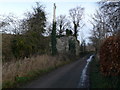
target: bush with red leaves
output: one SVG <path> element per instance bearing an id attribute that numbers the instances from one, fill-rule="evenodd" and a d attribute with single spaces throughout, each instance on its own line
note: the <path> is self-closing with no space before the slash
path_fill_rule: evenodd
<path id="1" fill-rule="evenodd" d="M 100 69 L 102 73 L 106 76 L 115 76 L 120 75 L 120 36 L 111 36 L 105 40 L 100 49 Z"/>

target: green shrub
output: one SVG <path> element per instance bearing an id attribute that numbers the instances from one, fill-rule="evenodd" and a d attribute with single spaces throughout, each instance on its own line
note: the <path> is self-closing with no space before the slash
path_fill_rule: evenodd
<path id="1" fill-rule="evenodd" d="M 14 54 L 13 56 L 11 45 L 12 45 L 11 41 L 13 40 L 14 36 L 15 35 L 7 34 L 2 34 L 2 61 L 8 61 L 13 58 Z"/>
<path id="2" fill-rule="evenodd" d="M 21 35 L 17 36 L 13 39 L 12 44 L 12 51 L 14 55 L 16 58 L 20 58 L 29 57 L 31 55 L 41 54 L 45 54 L 45 53 L 49 52 L 49 38 L 45 37 L 41 37 L 39 38 L 31 36 L 28 36 Z"/>

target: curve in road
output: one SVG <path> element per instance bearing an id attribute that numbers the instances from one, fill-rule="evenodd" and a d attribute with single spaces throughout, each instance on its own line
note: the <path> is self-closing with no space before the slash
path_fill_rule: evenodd
<path id="1" fill-rule="evenodd" d="M 88 56 L 86 56 L 72 63 L 59 68 L 51 72 L 44 76 L 38 78 L 38 79 L 31 82 L 23 87 L 21 88 L 80 88 L 82 87 L 78 87 L 80 82 L 80 77 L 82 74 L 82 72 L 87 62 L 87 60 Z"/>

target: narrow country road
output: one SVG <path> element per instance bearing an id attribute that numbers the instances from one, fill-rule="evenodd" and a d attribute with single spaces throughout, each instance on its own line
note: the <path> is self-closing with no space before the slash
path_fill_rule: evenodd
<path id="1" fill-rule="evenodd" d="M 80 83 L 80 78 L 82 74 L 82 72 L 84 68 L 87 63 L 87 59 L 91 56 L 89 55 L 87 56 L 86 56 L 72 63 L 59 68 L 51 72 L 44 76 L 38 78 L 38 79 L 31 82 L 23 87 L 24 88 L 83 88 L 79 85 Z M 85 86 L 85 88 L 88 88 L 89 87 L 88 82 L 87 82 Z M 87 79 L 86 81 L 88 81 Z"/>

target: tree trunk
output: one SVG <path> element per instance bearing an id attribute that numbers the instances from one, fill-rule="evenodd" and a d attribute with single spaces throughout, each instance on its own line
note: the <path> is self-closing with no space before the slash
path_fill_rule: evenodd
<path id="1" fill-rule="evenodd" d="M 51 43 L 52 55 L 56 55 L 57 51 L 56 44 L 56 22 L 53 21 L 53 26 L 51 38 Z"/>
<path id="2" fill-rule="evenodd" d="M 74 35 L 76 38 L 77 41 L 77 26 L 78 25 L 74 24 Z"/>

